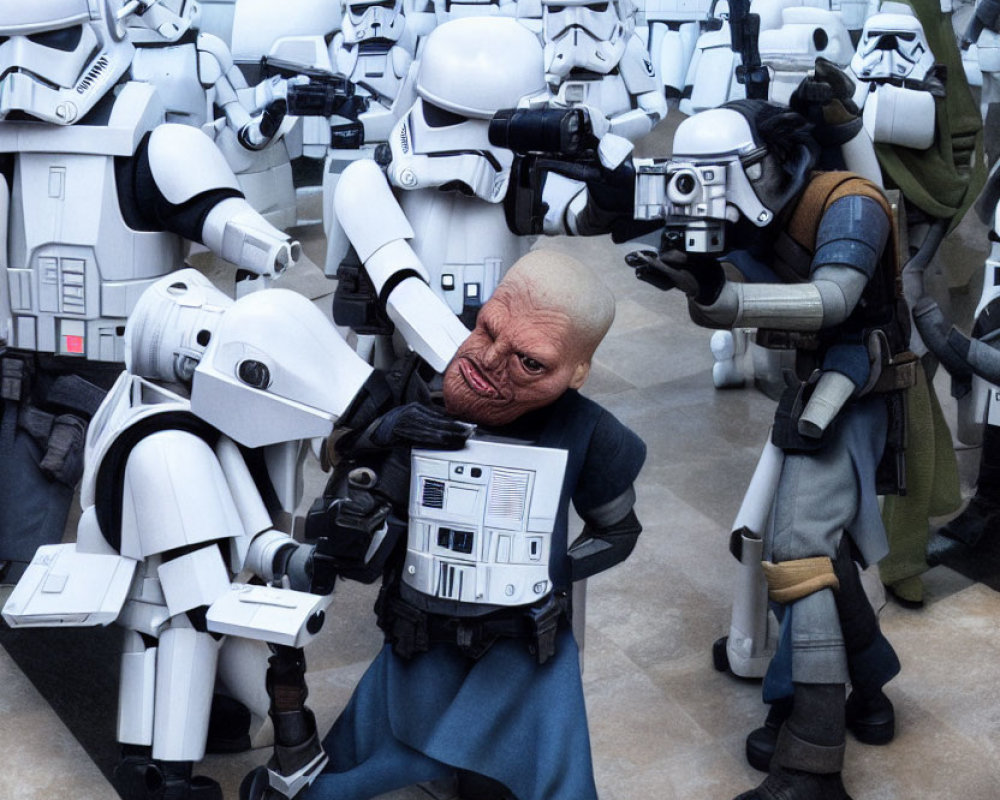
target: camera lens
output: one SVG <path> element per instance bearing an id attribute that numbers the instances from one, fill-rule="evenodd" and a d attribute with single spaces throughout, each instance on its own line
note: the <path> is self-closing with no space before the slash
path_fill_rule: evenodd
<path id="1" fill-rule="evenodd" d="M 675 180 L 675 186 L 678 193 L 682 195 L 687 195 L 692 193 L 696 186 L 695 178 L 689 173 L 680 173 Z"/>

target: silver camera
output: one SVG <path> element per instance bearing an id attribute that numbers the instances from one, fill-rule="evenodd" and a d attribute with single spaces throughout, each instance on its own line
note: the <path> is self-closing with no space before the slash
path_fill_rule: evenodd
<path id="1" fill-rule="evenodd" d="M 683 231 L 683 248 L 689 252 L 720 252 L 724 246 L 723 234 L 727 207 L 727 164 L 701 164 L 673 161 L 657 161 L 653 159 L 636 159 L 636 187 L 635 218 L 644 220 L 664 219 L 667 229 Z"/>

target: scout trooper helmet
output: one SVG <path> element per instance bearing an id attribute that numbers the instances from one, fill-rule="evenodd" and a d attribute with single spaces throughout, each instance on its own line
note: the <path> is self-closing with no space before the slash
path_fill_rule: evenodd
<path id="1" fill-rule="evenodd" d="M 536 37 L 513 19 L 501 17 L 469 17 L 450 21 L 434 29 L 425 42 L 415 81 L 417 101 L 395 126 L 389 138 L 392 160 L 387 172 L 392 183 L 405 189 L 440 187 L 458 190 L 490 202 L 500 202 L 506 193 L 513 153 L 491 145 L 487 136 L 491 117 L 500 109 L 515 107 L 522 97 L 545 91 L 541 47 Z"/>
<path id="2" fill-rule="evenodd" d="M 133 55 L 133 47 L 126 37 L 123 20 L 131 11 L 124 7 L 124 0 L 33 0 L 29 2 L 6 3 L 0 21 L 0 119 L 19 113 L 57 124 L 70 125 L 88 113 L 111 89 L 128 69 Z"/>
<path id="3" fill-rule="evenodd" d="M 200 361 L 222 315 L 233 305 L 233 301 L 219 290 L 201 273 L 193 269 L 183 269 L 160 279 L 143 292 L 128 319 L 125 332 L 125 367 L 133 374 L 152 379 L 190 385 L 195 368 Z"/>
<path id="4" fill-rule="evenodd" d="M 804 118 L 781 107 L 757 99 L 730 102 L 721 108 L 703 111 L 684 120 L 675 131 L 672 157 L 666 168 L 663 211 L 668 226 L 684 230 L 686 250 L 709 252 L 722 250 L 726 223 L 738 223 L 742 217 L 759 228 L 769 225 L 789 202 L 800 193 L 816 160 L 816 147 Z"/>
<path id="5" fill-rule="evenodd" d="M 344 15 L 341 29 L 346 43 L 353 44 L 369 41 L 381 41 L 396 42 L 402 36 L 405 24 L 404 8 L 402 0 L 344 0 Z"/>
<path id="6" fill-rule="evenodd" d="M 885 4 L 893 9 L 889 12 L 880 12 L 869 17 L 865 22 L 855 55 L 851 61 L 851 69 L 859 79 L 866 81 L 910 78 L 914 80 L 924 80 L 935 61 L 920 21 L 904 6 L 897 4 Z"/>
<path id="7" fill-rule="evenodd" d="M 190 385 L 192 412 L 240 444 L 253 447 L 329 435 L 334 422 L 347 409 L 371 371 L 336 331 L 331 322 L 303 295 L 284 289 L 265 289 L 232 301 L 194 269 L 184 269 L 160 279 L 143 293 L 126 326 L 127 368 L 135 375 Z"/>
<path id="8" fill-rule="evenodd" d="M 632 0 L 617 0 L 613 2 L 595 2 L 591 0 L 542 0 L 543 36 L 546 72 L 550 80 L 561 80 L 574 69 L 587 70 L 605 75 L 616 67 L 624 54 L 629 38 L 634 31 L 636 8 Z"/>
<path id="9" fill-rule="evenodd" d="M 133 44 L 148 44 L 176 42 L 189 30 L 198 28 L 201 20 L 202 9 L 198 0 L 144 0 L 145 6 L 141 13 L 133 14 L 128 20 L 128 35 Z"/>

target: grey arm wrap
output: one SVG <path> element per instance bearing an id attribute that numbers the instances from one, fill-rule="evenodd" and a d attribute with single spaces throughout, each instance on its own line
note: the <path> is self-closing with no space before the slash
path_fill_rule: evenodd
<path id="1" fill-rule="evenodd" d="M 617 498 L 593 511 L 586 513 L 584 530 L 568 549 L 568 554 L 571 561 L 571 580 L 578 581 L 603 571 L 625 560 L 631 553 L 642 530 L 641 525 L 632 507 L 635 500 L 634 489 L 630 486 L 628 490 Z"/>

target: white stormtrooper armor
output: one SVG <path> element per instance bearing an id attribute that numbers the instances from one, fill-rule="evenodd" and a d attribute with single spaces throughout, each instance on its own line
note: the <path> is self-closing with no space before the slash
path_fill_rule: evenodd
<path id="1" fill-rule="evenodd" d="M 414 84 L 419 98 L 394 129 L 390 138 L 392 157 L 385 181 L 374 161 L 357 161 L 345 170 L 335 194 L 336 214 L 404 341 L 440 371 L 468 332 L 454 315 L 474 312 L 492 293 L 503 274 L 528 247 L 528 241 L 509 232 L 500 202 L 505 196 L 513 153 L 488 143 L 489 120 L 498 109 L 515 107 L 522 96 L 538 93 L 543 86 L 542 49 L 533 35 L 513 21 L 501 18 L 467 18 L 437 27 L 427 39 Z M 433 292 L 433 303 L 418 299 L 426 290 L 425 281 Z M 448 307 L 451 321 L 442 326 L 441 309 Z M 398 282 L 407 273 L 418 277 Z M 395 197 L 389 184 L 400 190 Z"/>
<path id="2" fill-rule="evenodd" d="M 462 450 L 450 452 L 414 450 L 411 456 L 409 522 L 406 559 L 403 569 L 403 584 L 429 599 L 448 601 L 449 613 L 455 613 L 454 601 L 477 608 L 522 606 L 540 601 L 552 590 L 549 571 L 551 541 L 567 458 L 566 451 L 475 439 Z M 459 607 L 459 615 L 476 613 Z"/>
<path id="3" fill-rule="evenodd" d="M 908 7 L 900 4 L 884 3 L 881 11 L 867 18 L 857 50 L 849 65 L 858 85 L 854 100 L 863 111 L 865 127 L 874 142 L 897 145 L 917 149 L 926 149 L 933 143 L 936 124 L 934 95 L 920 83 L 925 80 L 934 65 L 934 56 L 929 47 L 921 24 Z"/>
<path id="4" fill-rule="evenodd" d="M 548 86 L 546 100 L 552 106 L 589 108 L 596 135 L 600 137 L 608 132 L 635 141 L 646 135 L 667 112 L 666 101 L 651 62 L 640 39 L 635 33 L 635 7 L 630 0 L 611 3 L 598 3 L 573 0 L 568 3 L 542 2 L 543 36 L 546 79 Z M 533 98 L 526 105 L 535 105 L 539 99 Z"/>
<path id="5" fill-rule="evenodd" d="M 336 71 L 346 76 L 368 99 L 368 104 L 355 123 L 332 118 L 333 131 L 323 173 L 324 227 L 327 238 L 326 274 L 334 276 L 350 245 L 333 210 L 333 198 L 340 175 L 349 163 L 360 158 L 373 158 L 376 145 L 386 141 L 400 115 L 414 100 L 412 85 L 407 79 L 416 49 L 417 33 L 405 14 L 402 0 L 398 0 L 389 7 L 369 0 L 347 0 L 344 4 L 344 14 L 341 30 L 332 39 L 329 49 L 330 60 Z"/>
<path id="6" fill-rule="evenodd" d="M 292 130 L 292 120 L 264 121 L 265 107 L 283 94 L 284 83 L 272 80 L 250 89 L 223 40 L 211 34 L 198 32 L 203 7 L 193 0 L 153 0 L 141 16 L 130 17 L 128 31 L 129 37 L 137 47 L 130 74 L 131 79 L 154 85 L 166 108 L 166 120 L 200 127 L 213 138 L 226 157 L 251 205 L 275 226 L 284 229 L 299 223 L 286 134 Z M 222 111 L 223 117 L 215 121 L 215 107 Z"/>
<path id="7" fill-rule="evenodd" d="M 768 100 L 786 105 L 792 92 L 813 67 L 817 57 L 823 57 L 843 68 L 847 67 L 854 54 L 854 48 L 848 30 L 840 16 L 832 11 L 825 2 L 813 3 L 806 0 L 753 0 L 749 12 L 760 15 L 760 30 L 758 44 L 761 62 L 768 67 L 770 75 Z M 731 50 L 731 32 L 727 21 L 717 30 L 706 32 L 699 41 L 687 78 L 688 96 L 680 100 L 680 109 L 689 114 L 719 106 L 730 100 L 745 96 L 745 90 L 736 80 L 736 67 L 740 62 L 740 56 Z"/>
<path id="8" fill-rule="evenodd" d="M 141 293 L 155 279 L 179 265 L 181 243 L 176 235 L 164 232 L 163 215 L 150 209 L 166 203 L 172 228 L 201 241 L 223 257 L 259 275 L 275 275 L 298 257 L 298 245 L 257 215 L 240 195 L 235 179 L 216 147 L 201 133 L 187 127 L 161 124 L 164 111 L 151 86 L 135 82 L 117 83 L 129 66 L 132 50 L 112 5 L 101 4 L 91 20 L 88 2 L 61 2 L 32 4 L 0 23 L 0 34 L 13 67 L 0 82 L 0 158 L 6 158 L 3 187 L 5 213 L 3 279 L 9 290 L 0 320 L 0 334 L 14 348 L 107 361 L 121 361 L 123 322 Z M 105 45 L 92 60 L 83 60 L 61 77 L 74 97 L 72 102 L 52 88 L 56 65 L 69 53 L 63 40 L 94 44 L 101 35 Z M 198 197 L 207 197 L 202 219 L 184 221 L 173 212 Z M 129 172 L 139 152 L 143 165 Z"/>
<path id="9" fill-rule="evenodd" d="M 300 648 L 318 632 L 327 598 L 283 587 L 284 575 L 303 582 L 303 560 L 312 550 L 278 529 L 246 459 L 255 452 L 284 512 L 293 510 L 301 495 L 301 457 L 312 438 L 327 435 L 371 373 L 317 308 L 299 294 L 277 288 L 253 293 L 233 302 L 193 270 L 184 270 L 154 283 L 142 296 L 127 326 L 128 366 L 96 414 L 87 436 L 86 469 L 81 492 L 82 515 L 75 544 L 43 546 L 6 604 L 3 614 L 12 626 L 97 625 L 116 621 L 127 630 L 121 672 L 118 737 L 123 744 L 151 747 L 151 757 L 157 762 L 194 762 L 203 757 L 216 668 L 228 674 L 226 636 Z M 272 784 L 290 798 L 310 781 L 325 761 L 321 751 L 293 775 L 272 774 Z M 238 697 L 259 694 L 263 670 L 246 678 L 252 685 L 227 687 Z M 267 586 L 233 583 L 233 577 L 245 569 L 266 580 Z"/>
<path id="10" fill-rule="evenodd" d="M 668 100 L 678 100 L 684 88 L 686 76 L 700 36 L 714 26 L 718 27 L 721 21 L 717 21 L 713 15 L 713 9 L 718 3 L 712 0 L 647 0 L 639 10 L 637 22 L 637 32 L 642 40 L 646 42 L 653 67 Z"/>

